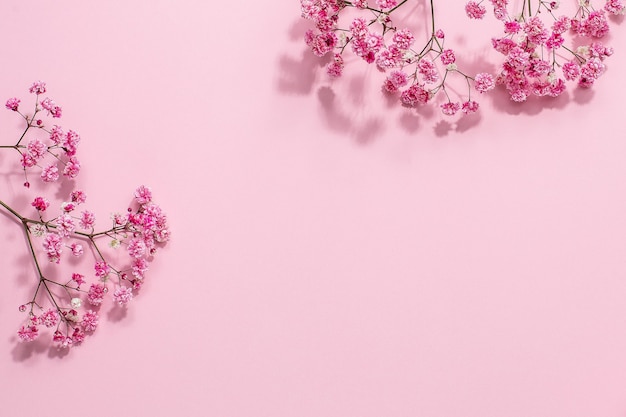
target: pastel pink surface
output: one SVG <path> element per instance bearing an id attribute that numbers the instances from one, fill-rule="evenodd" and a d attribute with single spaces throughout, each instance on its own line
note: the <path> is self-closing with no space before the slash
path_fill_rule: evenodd
<path id="1" fill-rule="evenodd" d="M 316 59 L 304 50 L 298 1 L 231 3 L 148 1 L 90 3 L 67 0 L 53 2 L 34 1 L 0 5 L 5 35 L 0 83 L 2 97 L 23 96 L 31 81 L 44 78 L 64 110 L 63 123 L 81 132 L 83 171 L 80 179 L 101 217 L 126 206 L 136 185 L 149 184 L 169 217 L 174 238 L 153 265 L 146 286 L 121 320 L 106 319 L 93 337 L 64 357 L 50 350 L 28 350 L 15 342 L 24 276 L 32 271 L 16 224 L 1 217 L 3 288 L 0 297 L 0 416 L 60 415 L 65 413 L 258 417 L 428 416 L 534 417 L 624 416 L 626 412 L 626 184 L 626 129 L 623 122 L 625 24 L 615 26 L 608 71 L 592 91 L 576 92 L 547 104 L 512 105 L 502 92 L 483 98 L 481 116 L 445 121 L 436 110 L 413 113 L 381 100 L 376 71 L 359 66 L 343 80 L 328 82 Z M 475 68 L 489 67 L 489 45 L 477 46 L 472 39 L 491 36 L 492 26 L 475 24 L 466 32 L 449 30 L 451 39 Z M 442 26 L 468 28 L 460 1 L 441 6 Z M 0 113 L 4 141 L 18 132 L 16 119 L 7 111 Z M 19 186 L 2 179 L 2 192 L 19 194 Z"/>

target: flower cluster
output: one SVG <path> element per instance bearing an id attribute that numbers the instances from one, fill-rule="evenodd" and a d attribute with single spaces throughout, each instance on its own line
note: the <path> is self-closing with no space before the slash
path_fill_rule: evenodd
<path id="1" fill-rule="evenodd" d="M 502 24 L 503 30 L 501 36 L 492 39 L 493 48 L 505 57 L 496 79 L 497 83 L 504 86 L 514 101 L 523 102 L 530 96 L 558 96 L 566 90 L 566 82 L 572 82 L 583 88 L 591 87 L 605 70 L 605 59 L 613 54 L 613 49 L 604 45 L 601 41 L 609 31 L 609 21 L 607 15 L 624 14 L 626 8 L 623 0 L 606 0 L 603 8 L 595 9 L 589 0 L 579 0 L 575 8 L 569 16 L 560 12 L 561 8 L 560 1 L 534 0 L 524 0 L 520 9 L 512 10 L 508 0 L 489 0 L 493 8 L 493 14 Z M 482 19 L 487 11 L 485 6 L 470 0 L 465 7 L 467 15 L 472 19 Z"/>
<path id="2" fill-rule="evenodd" d="M 350 52 L 359 59 L 375 66 L 386 75 L 381 87 L 386 94 L 397 94 L 403 106 L 414 107 L 430 103 L 437 94 L 444 95 L 444 100 L 437 100 L 444 114 L 473 113 L 480 107 L 472 97 L 473 90 L 483 94 L 498 85 L 504 86 L 514 101 L 523 103 L 530 95 L 557 97 L 565 91 L 569 82 L 584 88 L 591 87 L 605 71 L 605 59 L 613 54 L 613 49 L 602 43 L 610 28 L 610 16 L 625 14 L 626 0 L 595 0 L 601 7 L 594 7 L 591 0 L 571 0 L 574 6 L 569 14 L 560 12 L 563 8 L 558 0 L 524 0 L 517 2 L 506 0 L 470 0 L 465 5 L 465 12 L 470 19 L 483 19 L 491 8 L 496 19 L 502 22 L 502 33 L 491 40 L 492 47 L 504 57 L 497 74 L 482 73 L 469 75 L 458 67 L 455 51 L 446 45 L 445 33 L 435 25 L 434 0 L 430 0 L 430 29 L 423 43 L 418 43 L 414 32 L 408 28 L 397 26 L 394 22 L 407 22 L 406 16 L 398 15 L 401 7 L 409 4 L 411 0 L 301 0 L 301 17 L 313 22 L 315 29 L 308 30 L 305 35 L 305 43 L 316 56 L 332 56 L 326 68 L 328 75 L 335 78 L 343 75 L 346 65 L 346 53 Z M 467 84 L 467 94 L 450 94 L 456 89 L 449 85 L 450 75 L 460 76 Z"/>
<path id="3" fill-rule="evenodd" d="M 165 213 L 154 201 L 150 188 L 141 185 L 135 191 L 132 204 L 122 212 L 111 215 L 109 226 L 103 231 L 95 231 L 96 219 L 94 212 L 84 208 L 88 199 L 85 192 L 75 189 L 58 205 L 55 214 L 50 201 L 54 196 L 35 195 L 29 200 L 32 212 L 19 212 L 5 200 L 0 200 L 0 206 L 15 218 L 24 231 L 28 251 L 32 257 L 37 274 L 31 299 L 19 306 L 19 311 L 28 314 L 17 333 L 19 340 L 28 342 L 36 339 L 49 328 L 52 343 L 65 348 L 82 343 L 86 336 L 96 330 L 100 318 L 99 309 L 109 295 L 122 309 L 128 305 L 144 282 L 146 272 L 159 247 L 169 240 L 170 233 Z M 31 191 L 30 174 L 36 169 L 42 183 L 74 180 L 80 172 L 80 164 L 75 156 L 80 137 L 76 132 L 54 125 L 49 129 L 42 119 L 46 117 L 61 118 L 61 108 L 48 98 L 40 100 L 40 96 L 46 92 L 46 84 L 37 80 L 28 90 L 36 96 L 34 110 L 30 116 L 20 109 L 21 100 L 15 97 L 6 101 L 6 108 L 19 114 L 26 123 L 26 127 L 15 144 L 0 145 L 0 149 L 8 149 L 18 152 L 25 179 L 26 194 Z M 53 265 L 67 265 L 68 272 L 51 272 L 44 266 L 46 262 Z M 83 259 L 88 252 L 93 256 L 93 260 Z M 87 271 L 78 270 L 86 265 Z"/>
<path id="4" fill-rule="evenodd" d="M 476 112 L 480 106 L 472 97 L 472 83 L 478 93 L 483 93 L 495 87 L 495 80 L 490 74 L 480 73 L 472 77 L 458 68 L 455 51 L 447 46 L 444 31 L 436 28 L 433 0 L 430 1 L 430 34 L 420 46 L 416 46 L 416 35 L 410 28 L 396 26 L 394 18 L 402 7 L 408 4 L 408 0 L 369 0 L 346 1 L 342 0 L 301 0 L 301 13 L 303 18 L 311 20 L 316 28 L 306 31 L 305 42 L 314 54 L 320 57 L 330 54 L 333 58 L 327 66 L 327 72 L 332 78 L 343 75 L 345 64 L 344 54 L 350 51 L 361 60 L 376 67 L 386 75 L 381 87 L 386 94 L 396 94 L 405 107 L 416 107 L 431 102 L 438 93 L 445 97 L 440 107 L 444 114 L 453 115 L 460 111 L 466 114 Z M 467 86 L 467 94 L 453 94 L 450 80 L 452 75 L 461 76 Z"/>

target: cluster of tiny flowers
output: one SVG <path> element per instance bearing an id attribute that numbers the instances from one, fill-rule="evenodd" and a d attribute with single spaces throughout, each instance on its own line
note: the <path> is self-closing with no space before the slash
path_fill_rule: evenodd
<path id="1" fill-rule="evenodd" d="M 77 226 L 84 230 L 93 230 L 96 215 L 84 209 L 78 217 L 72 214 L 87 200 L 84 191 L 74 191 L 70 196 L 69 201 L 62 203 L 60 213 L 55 219 L 44 220 L 41 213 L 50 207 L 48 201 L 42 197 L 36 197 L 33 201 L 32 205 L 40 215 L 41 222 L 33 221 L 34 225 L 43 225 L 44 230 L 41 234 L 43 250 L 49 262 L 60 264 L 64 249 L 69 249 L 72 255 L 78 257 L 84 254 L 82 244 L 70 240 L 86 238 L 88 243 L 93 246 L 99 258 L 94 263 L 93 274 L 94 280 L 87 289 L 80 287 L 87 282 L 85 275 L 74 271 L 68 283 L 56 283 L 75 296 L 71 300 L 68 309 L 49 310 L 38 317 L 33 312 L 36 297 L 29 303 L 31 307 L 28 322 L 18 330 L 18 336 L 22 341 L 34 340 L 39 333 L 38 326 L 43 323 L 47 327 L 64 324 L 66 333 L 58 329 L 52 339 L 62 347 L 68 347 L 81 343 L 85 332 L 94 332 L 97 322 L 97 314 L 92 309 L 80 316 L 80 308 L 84 300 L 93 308 L 98 308 L 103 302 L 108 292 L 110 280 L 114 281 L 115 289 L 112 295 L 113 301 L 122 307 L 126 307 L 143 283 L 149 262 L 156 253 L 158 245 L 167 242 L 170 236 L 166 215 L 154 201 L 150 188 L 141 185 L 135 190 L 134 198 L 136 209 L 128 209 L 125 214 L 116 214 L 112 216 L 112 225 L 110 229 L 96 234 L 78 231 Z M 109 246 L 117 248 L 125 246 L 128 257 L 125 265 L 119 268 L 113 266 L 105 260 L 95 240 L 95 236 L 103 236 L 110 240 Z M 61 305 L 61 300 L 55 300 L 54 305 Z M 78 325 L 82 326 L 82 330 L 76 331 Z"/>
<path id="2" fill-rule="evenodd" d="M 36 95 L 34 110 L 32 116 L 21 112 L 20 106 L 21 100 L 15 97 L 7 99 L 5 107 L 10 110 L 19 113 L 25 120 L 27 124 L 26 131 L 33 129 L 39 130 L 38 137 L 32 138 L 25 145 L 21 139 L 14 147 L 19 153 L 26 180 L 24 186 L 29 187 L 28 173 L 33 169 L 38 169 L 40 179 L 44 182 L 57 182 L 62 175 L 67 178 L 74 179 L 79 173 L 81 166 L 76 156 L 77 147 L 80 140 L 80 135 L 71 129 L 66 132 L 57 124 L 48 129 L 38 115 L 45 111 L 54 118 L 61 118 L 62 109 L 51 99 L 47 97 L 41 100 L 39 96 L 47 91 L 45 82 L 37 81 L 30 86 L 29 92 Z"/>
<path id="3" fill-rule="evenodd" d="M 444 115 L 453 115 L 460 111 L 465 114 L 477 111 L 479 107 L 478 103 L 472 99 L 472 83 L 478 78 L 482 79 L 482 84 L 476 87 L 476 92 L 483 93 L 494 87 L 493 78 L 486 73 L 471 76 L 461 71 L 456 64 L 456 55 L 454 50 L 445 47 L 445 35 L 443 31 L 434 27 L 434 17 L 431 34 L 420 47 L 415 47 L 416 39 L 415 34 L 407 28 L 396 27 L 393 20 L 401 6 L 408 4 L 407 0 L 400 2 L 393 0 L 378 0 L 371 6 L 367 1 L 321 0 L 301 0 L 301 17 L 314 22 L 315 29 L 308 30 L 305 35 L 305 42 L 314 54 L 321 57 L 331 53 L 333 58 L 326 68 L 328 75 L 334 78 L 340 77 L 344 71 L 345 63 L 343 55 L 349 51 L 366 63 L 374 65 L 387 75 L 382 83 L 382 90 L 387 94 L 396 94 L 404 107 L 416 107 L 430 102 L 438 94 L 442 94 L 446 102 L 440 106 Z M 454 89 L 449 88 L 450 74 L 456 74 L 464 79 L 468 87 L 467 95 L 455 94 L 453 98 L 449 93 Z M 351 8 L 349 22 L 344 25 L 340 24 L 349 9 Z M 355 10 L 363 16 L 355 15 Z"/>
<path id="4" fill-rule="evenodd" d="M 504 86 L 509 93 L 512 100 L 523 103 L 530 95 L 558 97 L 566 90 L 566 82 L 572 82 L 583 88 L 591 87 L 605 71 L 605 59 L 613 54 L 613 49 L 604 45 L 600 40 L 606 36 L 609 31 L 609 22 L 606 14 L 623 14 L 626 8 L 622 0 L 606 0 L 603 8 L 593 8 L 590 0 L 579 0 L 577 8 L 573 16 L 567 16 L 560 13 L 560 2 L 538 0 L 535 8 L 531 6 L 530 1 L 524 1 L 521 5 L 521 10 L 510 10 L 509 0 L 489 0 L 493 8 L 494 16 L 503 23 L 503 34 L 492 39 L 492 47 L 504 56 L 501 68 L 496 78 L 496 83 Z M 470 0 L 465 7 L 467 15 L 472 19 L 482 19 L 486 13 L 485 5 Z"/>
<path id="5" fill-rule="evenodd" d="M 13 215 L 24 230 L 29 251 L 32 256 L 37 273 L 32 299 L 18 306 L 20 311 L 28 315 L 17 332 L 18 340 L 28 342 L 38 339 L 41 334 L 49 332 L 53 343 L 62 348 L 67 348 L 81 344 L 87 335 L 95 331 L 99 321 L 99 310 L 109 295 L 113 303 L 125 308 L 143 284 L 148 266 L 157 252 L 157 248 L 169 240 L 170 234 L 165 213 L 154 201 L 151 189 L 142 185 L 135 190 L 133 204 L 122 212 L 113 214 L 107 229 L 96 232 L 96 217 L 94 212 L 83 208 L 87 200 L 86 192 L 79 190 L 71 191 L 64 202 L 52 205 L 50 200 L 58 198 L 60 188 L 50 196 L 42 195 L 31 196 L 29 209 L 24 213 L 19 213 L 6 202 L 0 199 L 0 207 Z M 54 125 L 48 128 L 39 114 L 56 119 L 61 116 L 61 109 L 52 99 L 39 97 L 47 92 L 46 83 L 37 80 L 28 90 L 36 96 L 32 113 L 22 112 L 20 98 L 10 98 L 6 103 L 6 108 L 20 115 L 26 123 L 26 128 L 15 143 L 0 147 L 19 154 L 26 181 L 24 185 L 30 189 L 28 175 L 31 169 L 40 168 L 39 176 L 44 183 L 75 179 L 81 168 L 76 153 L 80 137 L 76 132 Z M 47 259 L 48 263 L 68 265 L 69 276 L 52 278 L 46 274 L 42 259 Z M 84 264 L 78 261 L 66 262 L 65 257 L 81 258 L 90 252 L 94 258 L 90 271 L 77 271 Z M 107 251 L 124 247 L 124 254 L 115 256 Z"/>

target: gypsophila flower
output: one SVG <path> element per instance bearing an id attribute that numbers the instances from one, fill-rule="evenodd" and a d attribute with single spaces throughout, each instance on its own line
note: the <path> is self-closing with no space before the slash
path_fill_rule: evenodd
<path id="1" fill-rule="evenodd" d="M 39 318 L 39 323 L 43 325 L 48 328 L 50 328 L 56 326 L 59 321 L 59 315 L 56 309 L 47 309 Z"/>
<path id="2" fill-rule="evenodd" d="M 57 167 L 56 164 L 51 164 L 53 165 L 49 165 L 43 169 L 40 178 L 45 182 L 54 182 L 58 180 L 59 178 L 59 172 Z"/>
<path id="3" fill-rule="evenodd" d="M 85 312 L 81 321 L 81 325 L 85 332 L 94 332 L 98 325 L 99 316 L 94 310 L 89 310 Z"/>
<path id="4" fill-rule="evenodd" d="M 60 237 L 65 237 L 70 235 L 75 230 L 75 226 L 73 218 L 68 214 L 64 213 L 57 218 L 55 223 L 57 227 L 57 232 Z"/>
<path id="5" fill-rule="evenodd" d="M 95 283 L 90 286 L 88 291 L 87 298 L 88 302 L 92 305 L 96 306 L 101 304 L 103 300 L 106 293 L 105 286 L 100 283 Z"/>
<path id="6" fill-rule="evenodd" d="M 485 16 L 486 12 L 486 8 L 483 6 L 479 4 L 474 1 L 470 1 L 466 4 L 465 9 L 467 16 L 473 19 L 481 19 Z"/>
<path id="7" fill-rule="evenodd" d="M 446 102 L 448 103 L 445 103 L 440 106 L 442 110 L 443 114 L 450 116 L 451 116 L 457 113 L 461 108 L 461 107 L 460 103 Z"/>
<path id="8" fill-rule="evenodd" d="M 56 233 L 47 233 L 44 238 L 43 247 L 47 255 L 49 261 L 52 262 L 59 263 L 62 250 L 62 240 L 60 236 Z"/>
<path id="9" fill-rule="evenodd" d="M 42 212 L 46 210 L 50 205 L 49 201 L 46 198 L 42 197 L 36 197 L 31 204 L 35 209 Z"/>
<path id="10" fill-rule="evenodd" d="M 86 210 L 81 212 L 81 216 L 79 222 L 80 227 L 85 230 L 89 230 L 93 228 L 95 223 L 95 215 L 91 212 Z"/>
<path id="11" fill-rule="evenodd" d="M 475 88 L 479 93 L 484 93 L 494 88 L 495 86 L 494 80 L 491 74 L 485 73 L 480 73 L 475 76 Z"/>
<path id="12" fill-rule="evenodd" d="M 5 105 L 6 108 L 13 111 L 18 111 L 20 100 L 17 98 L 12 98 L 8 99 Z"/>
<path id="13" fill-rule="evenodd" d="M 126 306 L 133 298 L 132 288 L 122 286 L 118 286 L 114 292 L 113 295 L 114 300 L 121 306 Z"/>
<path id="14" fill-rule="evenodd" d="M 73 273 L 71 279 L 79 286 L 85 283 L 86 282 L 85 279 L 84 275 L 77 273 Z"/>
<path id="15" fill-rule="evenodd" d="M 107 276 L 111 271 L 109 266 L 106 262 L 102 261 L 98 261 L 97 263 L 96 261 L 94 268 L 96 277 L 101 278 L 103 278 Z"/>
<path id="16" fill-rule="evenodd" d="M 70 245 L 70 248 L 72 252 L 73 256 L 78 257 L 84 254 L 84 250 L 82 245 L 77 243 L 72 243 L 74 244 Z"/>
<path id="17" fill-rule="evenodd" d="M 86 196 L 84 192 L 79 190 L 76 190 L 71 193 L 70 197 L 72 202 L 79 204 L 82 204 L 86 202 Z"/>
<path id="18" fill-rule="evenodd" d="M 37 81 L 33 83 L 29 89 L 29 93 L 34 93 L 38 95 L 46 92 L 46 83 L 41 81 Z"/>
<path id="19" fill-rule="evenodd" d="M 23 325 L 18 331 L 18 336 L 21 342 L 29 342 L 35 340 L 38 336 L 38 330 L 36 326 L 31 325 L 29 326 Z"/>

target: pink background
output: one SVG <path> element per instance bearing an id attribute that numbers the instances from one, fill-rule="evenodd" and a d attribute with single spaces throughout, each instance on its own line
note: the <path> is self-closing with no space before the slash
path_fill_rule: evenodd
<path id="1" fill-rule="evenodd" d="M 0 216 L 3 290 L 0 294 L 0 416 L 125 415 L 252 417 L 625 417 L 626 411 L 626 129 L 624 121 L 626 26 L 617 25 L 611 43 L 617 51 L 598 87 L 541 104 L 512 105 L 502 91 L 482 98 L 483 114 L 465 119 L 442 119 L 436 110 L 410 112 L 381 99 L 378 73 L 355 62 L 344 80 L 330 83 L 300 40 L 308 25 L 299 21 L 298 1 L 213 3 L 208 1 L 112 0 L 104 2 L 30 0 L 0 4 L 3 31 L 0 97 L 23 96 L 33 79 L 46 79 L 51 94 L 64 108 L 63 124 L 81 132 L 82 184 L 100 216 L 124 208 L 137 184 L 148 183 L 169 215 L 174 239 L 152 266 L 146 287 L 121 320 L 105 318 L 95 335 L 68 355 L 16 345 L 15 332 L 23 317 L 17 310 L 31 269 L 17 225 Z M 463 18 L 463 1 L 439 2 L 442 27 L 463 29 L 484 42 L 495 33 L 490 25 L 471 24 Z M 448 29 L 449 39 L 473 68 L 487 70 L 496 57 L 467 33 Z M 12 114 L 2 111 L 3 143 L 13 141 L 18 125 Z M 2 192 L 15 197 L 22 189 L 2 179 Z"/>

